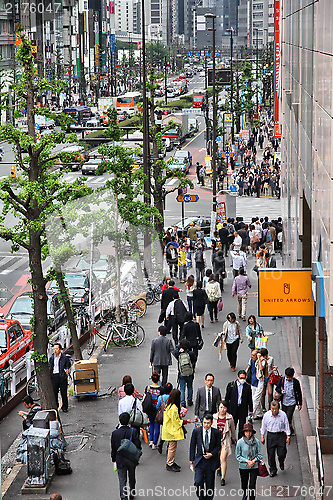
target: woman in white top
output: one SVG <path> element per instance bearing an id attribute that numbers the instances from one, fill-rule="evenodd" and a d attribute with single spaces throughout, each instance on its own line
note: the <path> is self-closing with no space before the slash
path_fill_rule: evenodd
<path id="1" fill-rule="evenodd" d="M 239 342 L 243 343 L 243 339 L 240 324 L 236 319 L 236 315 L 232 312 L 227 315 L 227 321 L 223 324 L 222 337 L 226 344 L 227 350 L 227 357 L 231 367 L 232 371 L 235 371 L 237 360 L 237 353 L 239 346 Z"/>

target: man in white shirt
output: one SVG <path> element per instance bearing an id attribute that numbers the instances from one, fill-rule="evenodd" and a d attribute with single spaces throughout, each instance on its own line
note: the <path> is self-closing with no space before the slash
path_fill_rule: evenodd
<path id="1" fill-rule="evenodd" d="M 240 251 L 242 244 L 242 239 L 240 235 L 239 235 L 237 231 L 234 232 L 234 236 L 233 249 L 236 251 Z"/>
<path id="2" fill-rule="evenodd" d="M 239 273 L 239 269 L 243 267 L 246 272 L 247 261 L 246 257 L 244 253 L 245 252 L 241 252 L 238 250 L 234 250 L 234 244 L 232 244 L 230 248 L 231 248 L 230 253 L 232 260 L 233 273 L 234 279 Z"/>
<path id="3" fill-rule="evenodd" d="M 261 428 L 261 443 L 265 444 L 265 434 L 267 431 L 267 448 L 268 460 L 270 471 L 270 477 L 273 477 L 277 475 L 277 469 L 275 455 L 277 452 L 280 468 L 283 472 L 284 468 L 284 464 L 287 453 L 287 449 L 286 445 L 290 445 L 290 431 L 288 419 L 286 413 L 279 409 L 279 403 L 276 401 L 272 401 L 270 410 L 266 412 L 263 418 Z"/>
<path id="4" fill-rule="evenodd" d="M 142 405 L 140 401 L 136 398 L 135 399 L 133 395 L 134 391 L 134 385 L 130 383 L 126 383 L 124 387 L 124 391 L 126 395 L 126 396 L 119 401 L 118 406 L 118 415 L 120 415 L 125 412 L 130 412 L 133 407 L 134 401 L 136 404 L 136 408 L 142 411 Z"/>

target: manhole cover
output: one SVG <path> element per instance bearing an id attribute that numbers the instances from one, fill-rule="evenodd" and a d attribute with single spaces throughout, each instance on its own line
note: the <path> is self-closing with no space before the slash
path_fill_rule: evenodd
<path id="1" fill-rule="evenodd" d="M 87 443 L 89 439 L 90 438 L 86 435 L 70 435 L 65 437 L 67 443 L 66 452 L 73 452 L 81 450 Z"/>

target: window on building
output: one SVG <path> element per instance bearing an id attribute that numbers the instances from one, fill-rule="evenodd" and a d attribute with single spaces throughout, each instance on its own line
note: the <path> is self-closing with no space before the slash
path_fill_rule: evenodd
<path id="1" fill-rule="evenodd" d="M 261 3 L 259 4 L 253 4 L 253 10 L 263 10 L 263 4 Z"/>
<path id="2" fill-rule="evenodd" d="M 263 18 L 263 12 L 259 12 L 257 13 L 253 12 L 253 18 L 256 19 Z"/>

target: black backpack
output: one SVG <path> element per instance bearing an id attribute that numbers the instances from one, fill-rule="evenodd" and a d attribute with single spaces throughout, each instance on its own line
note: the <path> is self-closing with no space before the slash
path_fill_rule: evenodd
<path id="1" fill-rule="evenodd" d="M 57 449 L 53 451 L 53 460 L 55 467 L 55 471 L 57 475 L 67 475 L 72 473 L 72 469 L 69 460 L 65 458 L 63 450 Z"/>

